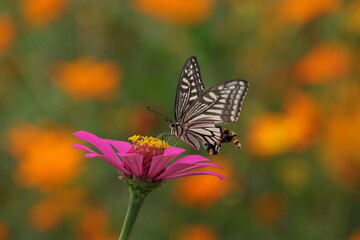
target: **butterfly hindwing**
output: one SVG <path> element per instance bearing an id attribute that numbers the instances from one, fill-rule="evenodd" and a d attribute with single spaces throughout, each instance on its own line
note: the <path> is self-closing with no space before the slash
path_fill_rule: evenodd
<path id="1" fill-rule="evenodd" d="M 201 77 L 199 66 L 196 57 L 190 57 L 185 63 L 180 76 L 177 89 L 174 112 L 175 112 L 175 119 L 178 120 L 182 118 L 184 113 L 189 106 L 202 94 L 204 90 L 204 86 Z"/>
<path id="2" fill-rule="evenodd" d="M 191 127 L 189 128 L 187 132 L 192 135 L 196 137 L 196 139 L 197 139 L 202 142 L 203 146 L 208 150 L 208 147 L 214 148 L 215 155 L 218 151 L 218 149 L 215 150 L 215 146 L 220 146 L 220 144 L 219 140 L 221 137 L 221 132 L 219 128 L 217 126 L 208 124 L 204 125 L 205 124 L 198 124 Z"/>
<path id="3" fill-rule="evenodd" d="M 242 146 L 241 145 L 236 137 L 236 133 L 232 131 L 217 125 L 205 125 L 201 124 L 203 125 L 193 127 L 188 130 L 188 133 L 190 133 L 200 140 L 205 148 L 208 152 L 210 154 L 217 154 L 219 151 L 222 144 L 225 143 L 232 142 L 236 147 L 240 148 Z"/>
<path id="4" fill-rule="evenodd" d="M 187 124 L 191 125 L 192 122 L 207 122 L 215 124 L 225 124 L 232 123 L 238 120 L 241 110 L 241 106 L 248 89 L 248 82 L 244 80 L 231 80 L 215 86 L 212 88 L 202 93 L 187 109 L 183 116 L 181 123 L 185 125 Z"/>
<path id="5" fill-rule="evenodd" d="M 198 140 L 195 135 L 190 132 L 185 132 L 184 134 L 184 138 L 185 142 L 189 144 L 193 149 L 198 150 L 200 149 L 200 145 Z"/>

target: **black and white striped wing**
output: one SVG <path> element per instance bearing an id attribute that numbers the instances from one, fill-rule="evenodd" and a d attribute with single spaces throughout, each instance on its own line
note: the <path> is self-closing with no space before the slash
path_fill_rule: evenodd
<path id="1" fill-rule="evenodd" d="M 199 66 L 197 60 L 198 59 L 194 56 L 188 59 L 185 63 L 183 68 L 179 79 L 178 84 L 176 95 L 174 112 L 176 121 L 180 121 L 183 117 L 183 115 L 188 108 L 204 91 L 204 86 L 201 78 Z"/>
<path id="2" fill-rule="evenodd" d="M 197 134 L 195 134 L 191 131 L 187 131 L 184 133 L 183 140 L 188 144 L 189 144 L 190 147 L 196 150 L 199 150 L 200 148 L 200 144 L 198 140 L 199 139 Z"/>
<path id="3" fill-rule="evenodd" d="M 185 134 L 186 138 L 190 138 L 188 139 L 194 138 L 200 140 L 207 150 L 207 146 L 214 146 L 216 152 L 218 152 L 220 148 L 221 144 L 220 140 L 222 136 L 221 127 L 217 126 L 214 124 L 194 124 Z M 195 148 L 190 144 L 191 147 L 198 150 L 201 147 Z"/>
<path id="4" fill-rule="evenodd" d="M 186 125 L 188 130 L 193 130 L 197 132 L 194 127 L 198 123 L 221 124 L 225 124 L 232 123 L 238 120 L 241 110 L 241 106 L 248 89 L 248 82 L 244 80 L 230 80 L 215 86 L 212 88 L 202 93 L 186 110 L 181 120 L 181 124 Z"/>

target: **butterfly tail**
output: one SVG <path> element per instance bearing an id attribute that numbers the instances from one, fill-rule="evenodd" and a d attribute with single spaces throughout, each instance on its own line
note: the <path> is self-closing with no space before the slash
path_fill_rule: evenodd
<path id="1" fill-rule="evenodd" d="M 213 145 L 213 144 L 208 143 L 204 145 L 205 148 L 210 155 L 214 155 L 218 154 L 219 150 L 220 150 L 221 144 L 217 144 Z"/>
<path id="2" fill-rule="evenodd" d="M 237 148 L 241 148 L 241 144 L 237 138 L 236 139 L 237 134 L 236 133 L 232 131 L 227 129 L 220 126 L 215 126 L 219 128 L 221 132 L 221 136 L 218 140 L 216 144 L 207 143 L 205 144 L 204 145 L 205 148 L 210 155 L 217 155 L 223 143 L 228 143 L 230 142 L 234 144 Z"/>
<path id="3" fill-rule="evenodd" d="M 237 134 L 234 132 L 225 128 L 221 127 L 221 133 L 220 144 L 225 143 L 231 142 L 232 143 L 238 148 L 241 148 L 241 144 L 237 138 L 236 139 Z"/>
<path id="4" fill-rule="evenodd" d="M 231 141 L 237 148 L 241 148 L 241 144 L 237 138 L 233 137 Z"/>

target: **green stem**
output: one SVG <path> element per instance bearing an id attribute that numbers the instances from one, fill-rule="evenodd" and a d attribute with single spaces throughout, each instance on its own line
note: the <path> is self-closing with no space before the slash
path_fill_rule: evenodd
<path id="1" fill-rule="evenodd" d="M 121 233 L 119 239 L 120 240 L 128 240 L 129 237 L 139 212 L 143 202 L 145 198 L 145 195 L 138 194 L 133 192 L 134 191 L 130 191 L 130 198 L 128 207 L 125 219 L 123 224 Z"/>

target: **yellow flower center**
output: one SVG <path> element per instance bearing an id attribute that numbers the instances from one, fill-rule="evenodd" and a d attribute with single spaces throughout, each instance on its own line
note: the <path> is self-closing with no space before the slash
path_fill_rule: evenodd
<path id="1" fill-rule="evenodd" d="M 157 138 L 145 136 L 135 135 L 131 137 L 128 138 L 133 142 L 132 146 L 133 144 L 132 152 L 140 153 L 140 154 L 148 156 L 154 156 L 163 154 L 165 148 L 169 147 L 169 145 L 164 141 Z"/>

